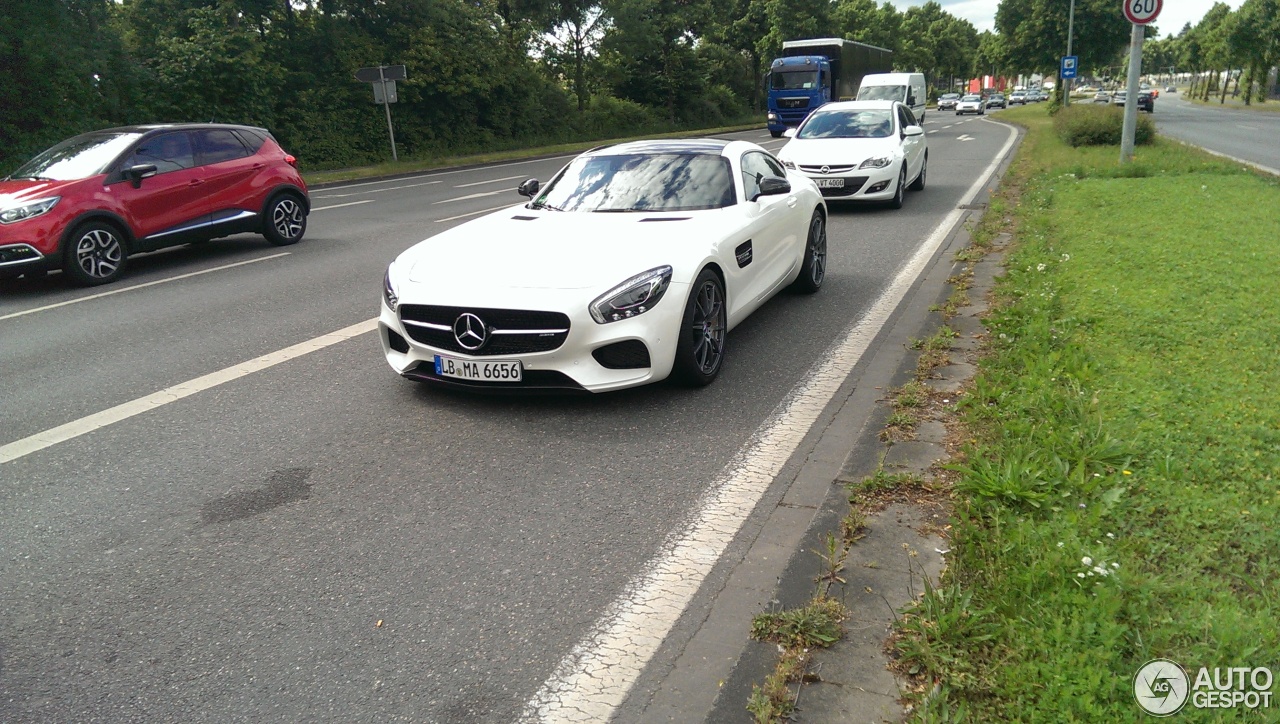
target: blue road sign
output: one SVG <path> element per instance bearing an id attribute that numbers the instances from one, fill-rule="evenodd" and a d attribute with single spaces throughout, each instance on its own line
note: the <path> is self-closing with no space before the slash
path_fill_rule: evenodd
<path id="1" fill-rule="evenodd" d="M 1060 76 L 1065 79 L 1073 78 L 1077 77 L 1078 56 L 1064 56 L 1061 60 L 1061 65 Z"/>

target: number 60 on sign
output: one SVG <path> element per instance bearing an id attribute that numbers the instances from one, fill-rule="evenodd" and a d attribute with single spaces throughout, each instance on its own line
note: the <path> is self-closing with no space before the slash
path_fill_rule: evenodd
<path id="1" fill-rule="evenodd" d="M 1153 22 L 1160 13 L 1163 4 L 1162 0 L 1124 0 L 1123 5 L 1124 12 L 1128 20 L 1134 24 L 1143 25 Z"/>

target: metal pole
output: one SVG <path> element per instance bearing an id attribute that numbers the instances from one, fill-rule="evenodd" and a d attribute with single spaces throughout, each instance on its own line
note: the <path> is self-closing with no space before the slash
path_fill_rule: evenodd
<path id="1" fill-rule="evenodd" d="M 1125 164 L 1133 161 L 1135 140 L 1140 73 L 1145 26 L 1133 23 L 1131 35 L 1126 97 L 1122 134 L 1120 163 Z"/>
<path id="2" fill-rule="evenodd" d="M 398 162 L 398 158 L 391 115 L 389 107 L 389 99 L 387 91 L 387 81 L 384 79 L 380 80 L 382 90 L 383 98 L 393 156 L 393 162 Z M 382 74 L 382 70 L 380 67 L 380 78 Z"/>
<path id="3" fill-rule="evenodd" d="M 1075 0 L 1071 0 L 1069 14 L 1069 24 L 1067 48 L 1066 56 L 1072 56 L 1072 46 Z M 1069 106 L 1071 79 L 1067 78 L 1063 78 L 1063 107 Z M 1076 71 L 1078 74 L 1078 62 Z"/>

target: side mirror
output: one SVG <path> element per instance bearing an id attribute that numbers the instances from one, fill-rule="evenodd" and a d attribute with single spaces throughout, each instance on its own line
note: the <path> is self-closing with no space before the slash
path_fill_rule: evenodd
<path id="1" fill-rule="evenodd" d="M 796 128 L 787 127 L 783 132 L 783 136 L 787 138 L 794 138 L 797 132 Z"/>
<path id="2" fill-rule="evenodd" d="M 131 182 L 135 188 L 140 188 L 142 180 L 157 175 L 158 169 L 156 165 L 152 164 L 140 164 L 124 169 L 122 173 L 125 179 Z"/>
<path id="3" fill-rule="evenodd" d="M 903 129 L 903 137 L 916 136 L 924 135 L 924 128 L 918 125 L 913 125 L 907 126 Z"/>
<path id="4" fill-rule="evenodd" d="M 520 184 L 517 188 L 517 190 L 520 195 L 532 198 L 534 196 L 540 191 L 540 182 L 535 178 L 530 178 Z"/>
<path id="5" fill-rule="evenodd" d="M 755 197 L 750 200 L 754 201 L 763 196 L 779 195 L 786 194 L 791 192 L 791 185 L 789 181 L 783 178 L 769 176 L 761 179 L 759 183 L 759 190 Z"/>

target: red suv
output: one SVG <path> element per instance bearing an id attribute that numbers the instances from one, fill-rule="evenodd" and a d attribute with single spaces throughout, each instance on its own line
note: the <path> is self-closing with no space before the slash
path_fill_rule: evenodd
<path id="1" fill-rule="evenodd" d="M 267 130 L 247 126 L 216 124 L 168 124 L 123 127 L 91 132 L 66 140 L 38 155 L 0 183 L 0 276 L 15 276 L 59 268 L 79 284 L 94 285 L 115 281 L 125 268 L 129 254 L 245 232 L 261 233 L 273 245 L 290 245 L 302 238 L 311 203 L 293 156 L 286 153 Z"/>

